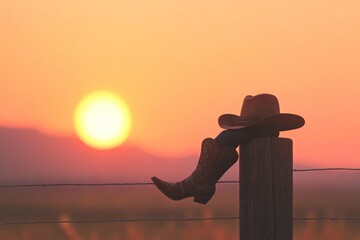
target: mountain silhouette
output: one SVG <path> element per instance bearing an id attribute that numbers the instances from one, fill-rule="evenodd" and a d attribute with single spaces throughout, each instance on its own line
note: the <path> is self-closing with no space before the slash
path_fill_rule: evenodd
<path id="1" fill-rule="evenodd" d="M 68 182 L 72 181 L 83 182 L 128 181 L 150 181 L 150 177 L 154 175 L 162 176 L 173 180 L 190 174 L 197 162 L 196 156 L 180 158 L 164 158 L 152 155 L 144 151 L 137 147 L 126 144 L 110 150 L 99 150 L 89 147 L 75 137 L 57 137 L 46 135 L 36 130 L 32 129 L 0 128 L 0 179 L 1 183 L 32 183 L 55 182 L 57 181 Z"/>

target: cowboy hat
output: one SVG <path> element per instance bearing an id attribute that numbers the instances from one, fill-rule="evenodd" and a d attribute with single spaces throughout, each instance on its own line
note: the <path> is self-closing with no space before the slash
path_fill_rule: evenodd
<path id="1" fill-rule="evenodd" d="M 221 128 L 228 129 L 238 129 L 250 127 L 261 126 L 266 126 L 273 127 L 279 131 L 283 131 L 290 130 L 302 127 L 305 122 L 304 118 L 298 115 L 287 113 L 280 113 L 280 109 L 278 100 L 275 95 L 267 94 L 258 94 L 260 95 L 253 96 L 249 95 L 245 97 L 242 107 L 240 115 L 228 114 L 224 114 L 219 117 L 218 122 Z"/>

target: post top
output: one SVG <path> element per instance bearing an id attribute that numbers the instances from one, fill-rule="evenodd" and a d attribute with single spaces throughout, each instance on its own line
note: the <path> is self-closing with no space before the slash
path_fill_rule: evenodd
<path id="1" fill-rule="evenodd" d="M 255 137 L 257 138 L 253 138 L 247 143 L 244 145 L 253 144 L 267 144 L 265 143 L 272 144 L 276 144 L 274 143 L 281 144 L 292 144 L 293 140 L 289 138 L 273 137 Z"/>

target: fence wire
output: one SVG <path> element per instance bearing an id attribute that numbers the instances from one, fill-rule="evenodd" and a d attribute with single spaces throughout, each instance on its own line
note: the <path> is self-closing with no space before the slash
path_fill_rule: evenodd
<path id="1" fill-rule="evenodd" d="M 154 183 L 150 182 L 115 182 L 111 183 L 62 183 L 40 184 L 18 184 L 4 185 L 0 185 L 0 189 L 3 188 L 18 188 L 41 187 L 97 187 L 120 186 L 141 186 L 154 185 Z M 303 172 L 324 171 L 360 171 L 360 168 L 310 168 L 308 169 L 293 169 L 293 172 Z M 222 184 L 238 184 L 240 180 L 230 180 L 226 181 L 220 181 L 217 183 Z"/>
<path id="2" fill-rule="evenodd" d="M 122 223 L 145 222 L 176 222 L 199 221 L 210 221 L 233 220 L 239 220 L 241 217 L 236 216 L 232 217 L 222 217 L 200 218 L 145 218 L 123 219 L 118 219 L 96 220 L 74 220 L 52 221 L 30 221 L 8 222 L 0 222 L 0 226 L 28 225 L 33 225 L 56 224 L 85 224 L 116 223 Z M 343 220 L 352 221 L 359 221 L 360 217 L 316 217 L 312 218 L 294 218 L 293 221 L 322 221 L 326 220 L 335 221 Z"/>
<path id="3" fill-rule="evenodd" d="M 318 171 L 360 171 L 360 168 L 311 168 L 309 169 L 293 169 L 293 172 L 301 172 Z"/>

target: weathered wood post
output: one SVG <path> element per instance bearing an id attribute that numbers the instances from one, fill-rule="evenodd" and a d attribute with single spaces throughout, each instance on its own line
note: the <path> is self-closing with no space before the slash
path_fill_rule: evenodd
<path id="1" fill-rule="evenodd" d="M 265 138 L 255 138 L 245 144 L 241 145 L 240 158 L 240 240 L 293 240 L 292 201 L 292 188 L 293 184 L 292 177 L 293 162 L 292 157 L 292 140 L 284 138 L 267 137 Z"/>

